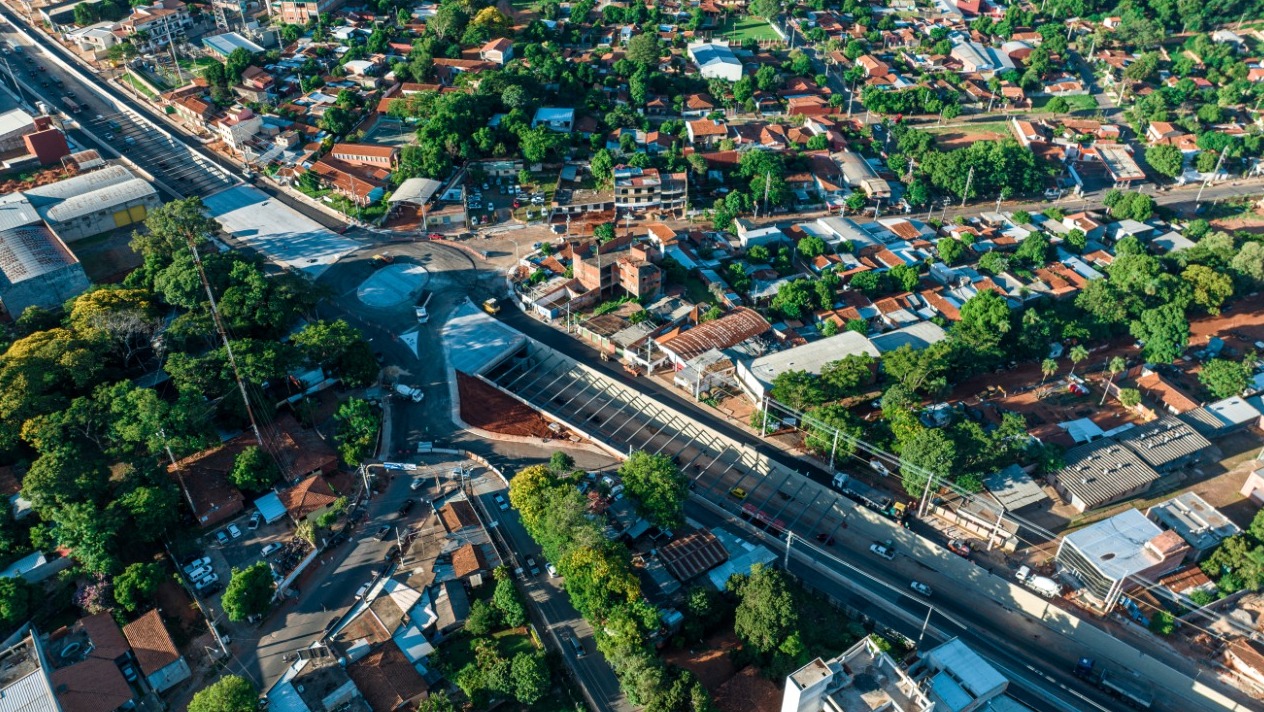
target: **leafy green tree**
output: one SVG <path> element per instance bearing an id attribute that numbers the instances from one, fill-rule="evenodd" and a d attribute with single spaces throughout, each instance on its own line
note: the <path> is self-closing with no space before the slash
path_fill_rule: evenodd
<path id="1" fill-rule="evenodd" d="M 842 359 L 826 363 L 821 369 L 820 378 L 831 390 L 834 397 L 843 397 L 852 395 L 858 391 L 860 387 L 871 382 L 876 365 L 875 359 L 866 353 L 849 354 Z"/>
<path id="2" fill-rule="evenodd" d="M 151 603 L 164 574 L 162 566 L 154 561 L 147 563 L 135 563 L 128 566 L 114 580 L 114 600 L 125 611 L 134 612 Z"/>
<path id="3" fill-rule="evenodd" d="M 1046 358 L 1041 363 L 1042 380 L 1041 383 L 1042 385 L 1048 377 L 1056 374 L 1059 368 L 1057 361 L 1051 358 Z"/>
<path id="4" fill-rule="evenodd" d="M 373 406 L 368 401 L 357 398 L 351 398 L 340 405 L 334 417 L 337 424 L 335 436 L 339 444 L 339 452 L 343 460 L 354 467 L 371 457 L 375 449 L 380 425 L 380 419 Z"/>
<path id="5" fill-rule="evenodd" d="M 615 239 L 615 226 L 611 223 L 602 223 L 594 228 L 593 235 L 601 243 L 605 243 Z"/>
<path id="6" fill-rule="evenodd" d="M 427 698 L 420 703 L 417 712 L 458 712 L 458 709 L 448 696 L 446 692 L 442 690 L 432 690 Z"/>
<path id="7" fill-rule="evenodd" d="M 359 331 L 349 325 L 346 321 L 340 319 L 333 321 L 318 320 L 310 322 L 292 336 L 292 341 L 311 365 L 330 367 L 339 361 L 361 338 Z"/>
<path id="8" fill-rule="evenodd" d="M 905 264 L 900 264 L 891 268 L 887 274 L 889 280 L 895 287 L 904 292 L 909 292 L 916 289 L 919 281 L 918 271 L 915 267 Z"/>
<path id="9" fill-rule="evenodd" d="M 795 280 L 780 285 L 770 304 L 770 308 L 791 319 L 800 319 L 805 318 L 811 313 L 816 301 L 814 289 L 811 282 L 807 280 Z"/>
<path id="10" fill-rule="evenodd" d="M 233 568 L 230 580 L 221 599 L 221 604 L 226 615 L 233 621 L 240 621 L 252 616 L 266 613 L 271 603 L 275 588 L 270 568 L 265 561 L 258 561 L 245 569 Z"/>
<path id="11" fill-rule="evenodd" d="M 915 498 L 922 498 L 928 477 L 932 474 L 939 481 L 954 474 L 954 466 L 957 456 L 957 449 L 955 443 L 942 429 L 919 428 L 914 431 L 912 436 L 900 443 L 900 450 L 902 483 L 906 493 Z"/>
<path id="12" fill-rule="evenodd" d="M 188 706 L 188 712 L 257 712 L 259 708 L 259 695 L 253 684 L 244 678 L 234 675 L 226 675 L 194 695 Z"/>
<path id="13" fill-rule="evenodd" d="M 805 410 L 809 407 L 822 404 L 829 399 L 829 394 L 819 375 L 800 370 L 793 370 L 780 373 L 774 378 L 770 393 L 773 399 L 796 410 Z"/>
<path id="14" fill-rule="evenodd" d="M 1179 176 L 1183 170 L 1183 154 L 1176 146 L 1168 144 L 1162 144 L 1149 147 L 1145 152 L 1145 159 L 1155 171 L 1162 175 L 1172 178 Z"/>
<path id="15" fill-rule="evenodd" d="M 1070 109 L 1069 104 L 1065 98 L 1058 96 L 1054 96 L 1046 103 L 1045 108 L 1047 111 L 1055 115 L 1059 115 L 1068 113 Z"/>
<path id="16" fill-rule="evenodd" d="M 31 613 L 34 596 L 34 591 L 29 583 L 21 577 L 6 577 L 0 579 L 0 625 L 6 629 L 16 626 L 27 621 Z"/>
<path id="17" fill-rule="evenodd" d="M 1170 635 L 1175 631 L 1176 625 L 1176 620 L 1172 614 L 1163 610 L 1158 610 L 1153 613 L 1148 626 L 1151 631 L 1159 635 L 1166 636 Z"/>
<path id="18" fill-rule="evenodd" d="M 770 20 L 774 18 L 782 11 L 783 7 L 782 0 L 752 0 L 749 6 L 750 13 L 758 17 Z"/>
<path id="19" fill-rule="evenodd" d="M 1133 337 L 1144 342 L 1143 354 L 1150 363 L 1171 363 L 1183 353 L 1187 347 L 1189 335 L 1189 326 L 1182 309 L 1177 304 L 1170 304 L 1143 311 L 1138 319 L 1131 323 L 1130 330 Z"/>
<path id="20" fill-rule="evenodd" d="M 937 242 L 936 247 L 940 259 L 946 264 L 951 265 L 959 261 L 964 254 L 965 250 L 960 241 L 951 237 L 944 237 Z"/>
<path id="21" fill-rule="evenodd" d="M 1075 368 L 1083 361 L 1088 358 L 1089 354 L 1088 350 L 1083 345 L 1077 344 L 1071 348 L 1068 357 L 1072 364 L 1072 368 L 1068 375 L 1070 376 L 1074 375 Z"/>
<path id="22" fill-rule="evenodd" d="M 771 674 L 792 671 L 805 662 L 807 657 L 802 640 L 801 622 L 795 597 L 782 573 L 775 569 L 756 564 L 749 575 L 733 576 L 726 586 L 736 595 L 739 601 L 735 612 L 734 631 L 745 646 L 766 662 L 764 666 Z"/>
<path id="23" fill-rule="evenodd" d="M 657 526 L 663 528 L 674 528 L 680 526 L 684 521 L 683 504 L 688 495 L 688 481 L 670 457 L 637 450 L 620 466 L 619 473 L 628 495 L 635 500 L 639 512 Z"/>
<path id="24" fill-rule="evenodd" d="M 474 636 L 482 636 L 490 633 L 498 628 L 501 623 L 501 616 L 496 607 L 481 599 L 476 599 L 471 606 L 464 628 L 465 632 Z"/>
<path id="25" fill-rule="evenodd" d="M 239 81 L 245 69 L 249 67 L 253 60 L 253 55 L 249 50 L 240 47 L 233 50 L 227 58 L 225 66 L 227 74 L 230 80 L 234 82 Z"/>
<path id="26" fill-rule="evenodd" d="M 259 492 L 265 490 L 275 482 L 280 474 L 279 468 L 269 455 L 257 446 L 249 446 L 241 451 L 234 460 L 233 466 L 228 475 L 231 482 L 240 489 L 255 492 Z"/>
<path id="27" fill-rule="evenodd" d="M 1181 274 L 1181 279 L 1192 288 L 1192 303 L 1204 308 L 1209 314 L 1218 314 L 1222 305 L 1233 293 L 1233 282 L 1230 276 L 1214 270 L 1207 266 L 1194 264 L 1187 267 Z"/>
<path id="28" fill-rule="evenodd" d="M 499 612 L 506 626 L 516 628 L 526 624 L 527 619 L 526 612 L 507 568 L 501 567 L 495 572 L 496 584 L 493 594 L 493 604 Z"/>
<path id="29" fill-rule="evenodd" d="M 511 674 L 513 694 L 517 700 L 525 705 L 531 705 L 543 698 L 549 689 L 550 683 L 549 669 L 543 655 L 535 652 L 521 651 L 513 657 L 511 665 Z"/>
<path id="30" fill-rule="evenodd" d="M 993 291 L 981 291 L 969 299 L 961 306 L 960 313 L 961 319 L 953 328 L 953 334 L 960 343 L 974 353 L 987 358 L 997 358 L 1000 354 L 1000 344 L 1012 328 L 1010 309 L 1005 299 Z"/>
<path id="31" fill-rule="evenodd" d="M 1119 398 L 1120 402 L 1124 407 L 1131 408 L 1138 406 L 1141 402 L 1141 395 L 1139 390 L 1134 388 L 1121 388 L 1119 394 Z"/>
<path id="32" fill-rule="evenodd" d="M 571 473 L 575 466 L 574 459 L 568 453 L 559 450 L 551 454 L 549 468 L 558 475 L 565 475 Z"/>
<path id="33" fill-rule="evenodd" d="M 1103 390 L 1102 398 L 1098 406 L 1103 405 L 1107 394 L 1117 375 L 1125 371 L 1127 367 L 1125 359 L 1120 356 L 1114 356 L 1108 361 L 1107 370 L 1110 373 L 1107 385 Z"/>
<path id="34" fill-rule="evenodd" d="M 643 32 L 632 37 L 627 44 L 626 57 L 631 62 L 647 67 L 657 67 L 661 53 L 657 35 L 652 32 Z"/>
<path id="35" fill-rule="evenodd" d="M 1050 246 L 1048 236 L 1042 232 L 1033 232 L 1023 239 L 1013 256 L 1033 267 L 1040 267 L 1047 263 Z"/>
<path id="36" fill-rule="evenodd" d="M 812 259 L 821 255 L 827 254 L 829 250 L 828 244 L 821 238 L 813 235 L 809 235 L 798 242 L 797 247 L 798 252 L 806 259 Z"/>
<path id="37" fill-rule="evenodd" d="M 1249 358 L 1239 361 L 1216 358 L 1205 363 L 1199 373 L 1199 380 L 1208 390 L 1214 399 L 1222 399 L 1241 394 L 1247 389 L 1253 374 L 1250 364 L 1255 359 Z"/>

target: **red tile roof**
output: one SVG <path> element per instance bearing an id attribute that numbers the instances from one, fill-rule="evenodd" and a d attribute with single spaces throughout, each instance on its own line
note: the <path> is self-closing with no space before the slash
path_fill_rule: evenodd
<path id="1" fill-rule="evenodd" d="M 377 650 L 348 666 L 347 673 L 374 712 L 392 712 L 407 705 L 411 709 L 429 690 L 428 685 L 394 642 L 390 641 Z"/>
<path id="2" fill-rule="evenodd" d="M 332 504 L 337 500 L 337 496 L 323 476 L 317 475 L 312 475 L 290 488 L 280 493 L 279 498 L 292 518 L 296 520 L 300 520 L 317 511 Z"/>
<path id="3" fill-rule="evenodd" d="M 123 633 L 135 654 L 138 664 L 145 675 L 149 676 L 176 661 L 181 657 L 165 626 L 157 609 L 153 609 L 136 620 L 124 626 Z"/>

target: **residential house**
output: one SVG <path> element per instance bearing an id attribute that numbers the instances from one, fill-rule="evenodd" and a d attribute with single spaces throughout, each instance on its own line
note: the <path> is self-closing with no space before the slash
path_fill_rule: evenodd
<path id="1" fill-rule="evenodd" d="M 215 526 L 239 514 L 244 509 L 244 499 L 241 493 L 228 479 L 228 474 L 231 470 L 238 454 L 255 443 L 253 439 L 242 436 L 231 440 L 219 446 L 189 456 L 168 467 L 168 472 L 181 488 L 199 526 L 204 528 Z"/>
<path id="2" fill-rule="evenodd" d="M 533 128 L 541 125 L 545 126 L 551 130 L 563 133 L 569 133 L 573 130 L 575 119 L 575 110 L 571 108 L 541 107 L 535 113 L 532 123 Z"/>
<path id="3" fill-rule="evenodd" d="M 262 126 L 262 117 L 255 114 L 248 107 L 237 105 L 226 111 L 223 116 L 211 122 L 210 127 L 227 147 L 235 153 L 239 154 L 243 151 L 245 144 L 259 132 Z"/>
<path id="4" fill-rule="evenodd" d="M 616 289 L 637 298 L 651 298 L 657 295 L 662 286 L 662 271 L 650 260 L 652 249 L 642 245 L 630 245 L 625 253 L 606 252 L 603 248 L 615 243 L 608 243 L 598 247 L 598 253 L 591 257 L 576 257 L 572 263 L 575 277 L 586 290 L 596 290 L 598 294 L 604 297 L 615 293 Z"/>
<path id="5" fill-rule="evenodd" d="M 390 170 L 348 164 L 329 155 L 313 163 L 311 170 L 330 188 L 360 206 L 366 206 L 380 199 L 385 194 L 385 186 L 390 177 Z"/>
<path id="6" fill-rule="evenodd" d="M 309 519 L 314 520 L 332 508 L 339 498 L 324 476 L 312 475 L 293 486 L 279 493 L 280 499 L 290 517 L 296 524 Z"/>
<path id="7" fill-rule="evenodd" d="M 330 155 L 339 160 L 350 165 L 359 166 L 371 166 L 388 170 L 394 169 L 398 163 L 400 149 L 395 146 L 376 144 L 354 143 L 335 143 L 330 151 Z"/>
<path id="8" fill-rule="evenodd" d="M 716 109 L 715 101 L 708 94 L 702 93 L 687 95 L 682 102 L 681 115 L 686 118 L 700 118 L 708 115 Z"/>
<path id="9" fill-rule="evenodd" d="M 109 613 L 100 613 L 79 619 L 68 628 L 62 628 L 50 634 L 46 642 L 49 662 L 53 668 L 50 681 L 61 712 L 113 712 L 133 700 L 133 691 L 122 674 L 120 666 L 128 661 L 130 649 L 121 631 Z"/>
<path id="10" fill-rule="evenodd" d="M 143 33 L 148 39 L 142 42 L 133 41 L 140 49 L 147 50 L 164 47 L 173 41 L 183 37 L 186 31 L 192 24 L 192 19 L 185 4 L 179 0 L 155 0 L 152 4 L 133 6 L 131 14 L 119 23 L 119 31 L 126 37 L 132 38 L 138 33 Z"/>
<path id="11" fill-rule="evenodd" d="M 514 54 L 512 41 L 505 38 L 498 38 L 488 42 L 480 49 L 479 54 L 480 59 L 498 65 L 503 65 L 513 59 Z"/>
<path id="12" fill-rule="evenodd" d="M 718 120 L 703 118 L 693 121 L 687 122 L 686 127 L 689 140 L 692 145 L 702 149 L 713 148 L 722 140 L 729 137 L 729 127 Z"/>
<path id="13" fill-rule="evenodd" d="M 1248 638 L 1240 638 L 1227 645 L 1224 654 L 1227 665 L 1240 675 L 1250 680 L 1257 686 L 1264 687 L 1264 645 Z"/>
<path id="14" fill-rule="evenodd" d="M 1179 567 L 1190 548 L 1176 532 L 1162 530 L 1138 510 L 1126 509 L 1121 513 L 1065 535 L 1059 544 L 1055 560 L 1064 570 L 1080 582 L 1088 599 L 1108 612 L 1127 590 L 1141 586 Z"/>
<path id="15" fill-rule="evenodd" d="M 157 609 L 152 610 L 123 627 L 122 631 L 134 654 L 141 672 L 144 676 L 147 684 L 156 692 L 161 693 L 188 679 L 192 675 L 189 666 L 176 647 Z"/>
<path id="16" fill-rule="evenodd" d="M 346 672 L 373 712 L 394 712 L 405 709 L 414 709 L 427 695 L 430 687 L 411 661 L 404 654 L 395 640 L 387 642 L 374 651 L 347 666 Z"/>
<path id="17" fill-rule="evenodd" d="M 77 28 L 65 33 L 65 39 L 75 44 L 81 51 L 91 53 L 100 59 L 110 48 L 119 42 L 119 37 L 116 31 L 119 23 L 104 21 L 95 24 Z"/>
<path id="18" fill-rule="evenodd" d="M 245 101 L 257 103 L 269 103 L 275 101 L 277 97 L 275 90 L 275 79 L 268 71 L 256 66 L 252 65 L 243 70 L 240 82 L 232 87 L 233 92 Z"/>

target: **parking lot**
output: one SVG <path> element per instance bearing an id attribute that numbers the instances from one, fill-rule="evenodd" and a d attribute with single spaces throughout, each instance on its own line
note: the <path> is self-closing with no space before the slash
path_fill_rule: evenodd
<path id="1" fill-rule="evenodd" d="M 483 226 L 510 219 L 514 210 L 528 206 L 547 210 L 545 197 L 542 192 L 537 192 L 533 195 L 520 187 L 515 177 L 494 178 L 490 176 L 481 183 L 470 182 L 466 188 L 466 201 L 468 212 L 472 219 L 480 219 L 477 226 Z"/>
<path id="2" fill-rule="evenodd" d="M 244 569 L 261 560 L 266 560 L 272 569 L 274 581 L 280 581 L 285 573 L 293 569 L 311 548 L 309 544 L 293 536 L 289 519 L 284 517 L 270 524 L 264 522 L 258 511 L 251 507 L 246 512 L 206 533 L 199 540 L 201 548 L 180 561 L 180 569 L 201 599 L 218 609 L 218 598 L 230 579 L 232 569 Z M 191 562 L 199 562 L 198 566 L 190 568 Z"/>

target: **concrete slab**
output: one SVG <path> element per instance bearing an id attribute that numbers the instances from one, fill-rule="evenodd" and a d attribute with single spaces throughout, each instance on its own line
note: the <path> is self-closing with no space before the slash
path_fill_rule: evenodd
<path id="1" fill-rule="evenodd" d="M 285 267 L 299 271 L 314 280 L 340 258 L 358 248 L 358 244 L 326 228 L 256 188 L 242 185 L 227 189 L 202 199 L 210 214 L 220 222 L 224 230 L 246 245 L 261 252 L 270 260 Z"/>
<path id="2" fill-rule="evenodd" d="M 365 306 L 377 308 L 393 308 L 410 301 L 422 290 L 428 278 L 427 271 L 422 265 L 401 263 L 389 265 L 375 272 L 358 287 L 357 296 Z"/>
<path id="3" fill-rule="evenodd" d="M 444 326 L 441 335 L 450 368 L 471 375 L 480 375 L 490 370 L 523 349 L 528 341 L 525 336 L 488 315 L 472 303 L 467 301 L 456 309 Z"/>

